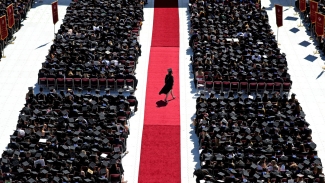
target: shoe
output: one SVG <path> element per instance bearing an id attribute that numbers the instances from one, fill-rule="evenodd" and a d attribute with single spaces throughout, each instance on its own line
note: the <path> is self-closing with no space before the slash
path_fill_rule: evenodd
<path id="1" fill-rule="evenodd" d="M 173 96 L 173 100 L 174 99 L 177 97 Z"/>

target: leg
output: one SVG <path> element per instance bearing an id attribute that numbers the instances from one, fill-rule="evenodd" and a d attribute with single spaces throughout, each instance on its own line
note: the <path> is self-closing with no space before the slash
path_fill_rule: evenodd
<path id="1" fill-rule="evenodd" d="M 170 91 L 173 98 L 174 100 L 175 98 L 175 97 L 173 93 L 173 90 Z"/>
<path id="2" fill-rule="evenodd" d="M 166 94 L 165 101 L 167 104 L 168 102 L 168 100 L 167 99 L 170 92 L 170 91 Z"/>

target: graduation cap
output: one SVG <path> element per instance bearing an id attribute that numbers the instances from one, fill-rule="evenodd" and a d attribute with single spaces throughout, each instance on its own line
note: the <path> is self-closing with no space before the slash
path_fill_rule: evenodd
<path id="1" fill-rule="evenodd" d="M 230 172 L 234 174 L 238 174 L 237 173 L 234 169 L 231 169 Z"/>
<path id="2" fill-rule="evenodd" d="M 304 164 L 309 165 L 310 163 L 310 161 L 306 159 L 306 160 L 303 161 Z"/>
<path id="3" fill-rule="evenodd" d="M 28 166 L 29 164 L 30 163 L 26 161 L 21 164 L 24 166 Z"/>
<path id="4" fill-rule="evenodd" d="M 58 177 L 56 176 L 52 179 L 56 182 L 60 182 L 61 179 Z"/>
<path id="5" fill-rule="evenodd" d="M 262 175 L 264 176 L 262 177 L 266 178 L 270 178 L 270 174 L 268 173 L 266 173 Z"/>
<path id="6" fill-rule="evenodd" d="M 43 174 L 47 174 L 49 172 L 45 169 L 42 169 L 40 172 Z"/>
<path id="7" fill-rule="evenodd" d="M 24 169 L 20 168 L 17 169 L 18 173 L 23 173 L 24 171 Z"/>
<path id="8" fill-rule="evenodd" d="M 89 168 L 90 166 L 93 170 L 95 168 L 96 164 L 97 163 L 92 162 L 89 164 Z"/>
<path id="9" fill-rule="evenodd" d="M 223 177 L 224 176 L 226 175 L 222 172 L 219 172 L 218 175 Z"/>
<path id="10" fill-rule="evenodd" d="M 89 182 L 93 182 L 91 179 L 87 178 L 83 180 L 88 183 Z M 105 172 L 106 174 L 106 171 Z"/>
<path id="11" fill-rule="evenodd" d="M 62 170 L 63 174 L 69 174 L 71 172 L 67 170 L 63 170 L 63 172 Z"/>
<path id="12" fill-rule="evenodd" d="M 285 161 L 289 160 L 288 159 L 288 157 L 284 155 L 280 157 L 280 160 Z"/>
<path id="13" fill-rule="evenodd" d="M 46 183 L 44 182 L 48 182 L 48 178 L 41 178 L 40 181 Z"/>
<path id="14" fill-rule="evenodd" d="M 254 174 L 254 178 L 259 179 L 260 177 L 260 175 L 256 174 Z"/>
<path id="15" fill-rule="evenodd" d="M 27 180 L 28 183 L 32 183 L 37 182 L 32 178 L 31 178 Z"/>
<path id="16" fill-rule="evenodd" d="M 242 139 L 244 137 L 238 134 L 236 137 L 240 139 Z"/>
<path id="17" fill-rule="evenodd" d="M 41 153 L 37 153 L 35 156 L 35 158 L 37 158 L 41 157 Z"/>
<path id="18" fill-rule="evenodd" d="M 317 147 L 315 143 L 313 142 L 312 142 L 308 145 L 313 149 L 315 149 Z"/>
<path id="19" fill-rule="evenodd" d="M 115 159 L 118 159 L 122 156 L 120 154 L 116 154 L 112 157 Z"/>
<path id="20" fill-rule="evenodd" d="M 249 135 L 245 137 L 247 138 L 245 139 L 251 140 L 252 138 L 253 137 Z"/>

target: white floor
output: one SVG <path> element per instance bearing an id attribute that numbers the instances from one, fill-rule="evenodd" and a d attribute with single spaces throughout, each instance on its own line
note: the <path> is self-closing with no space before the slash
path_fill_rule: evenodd
<path id="1" fill-rule="evenodd" d="M 23 106 L 25 99 L 25 94 L 30 86 L 36 86 L 37 78 L 37 74 L 52 42 L 54 28 L 52 22 L 50 0 L 44 0 L 44 3 L 37 3 L 37 8 L 33 8 L 28 14 L 28 19 L 24 21 L 22 29 L 16 34 L 17 38 L 14 44 L 9 45 L 5 50 L 5 56 L 0 63 L 0 85 L 3 86 L 0 91 L 0 135 L 0 150 L 4 150 L 16 125 L 19 112 Z M 304 27 L 296 27 L 300 22 L 299 16 L 294 16 L 294 9 L 284 6 L 284 26 L 279 29 L 279 40 L 281 51 L 286 53 L 289 67 L 293 82 L 292 92 L 296 93 L 299 100 L 306 114 L 306 118 L 313 132 L 313 138 L 317 146 L 320 158 L 325 158 L 325 142 L 321 137 L 325 115 L 321 109 L 325 109 L 325 95 L 321 92 L 325 87 L 325 78 L 321 68 L 324 64 L 323 59 L 318 55 L 312 55 L 315 48 L 312 41 L 310 41 Z M 198 147 L 197 138 L 193 131 L 192 120 L 195 110 L 195 100 L 197 96 L 193 87 L 193 77 L 190 71 L 190 54 L 192 53 L 188 46 L 188 33 L 189 27 L 187 9 L 188 0 L 179 0 L 180 36 L 180 74 L 181 130 L 181 175 L 183 183 L 192 183 L 196 180 L 192 177 L 194 169 L 199 167 Z M 147 76 L 148 63 L 150 50 L 153 18 L 154 9 L 152 8 L 154 4 L 153 0 L 149 0 L 149 4 L 145 6 L 144 12 L 145 18 L 141 32 L 140 39 L 140 43 L 142 46 L 142 53 L 137 68 L 138 88 L 136 95 L 139 101 L 139 111 L 130 119 L 131 127 L 131 134 L 128 139 L 128 149 L 129 153 L 123 158 L 123 164 L 125 171 L 125 179 L 132 183 L 136 183 L 138 179 L 144 110 Z M 263 0 L 261 4 L 267 8 L 270 22 L 275 33 L 277 33 L 277 29 L 275 23 L 274 8 L 274 4 L 293 5 L 291 0 Z M 61 20 L 64 16 L 69 0 L 59 0 L 59 19 Z M 310 45 L 305 47 L 298 44 L 306 40 Z M 59 25 L 63 22 L 59 21 L 56 27 L 56 32 Z M 293 33 L 293 28 L 296 28 L 299 32 Z"/>

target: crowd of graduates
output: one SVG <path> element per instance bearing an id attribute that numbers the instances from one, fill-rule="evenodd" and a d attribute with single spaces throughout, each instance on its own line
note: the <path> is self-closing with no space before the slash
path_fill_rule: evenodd
<path id="1" fill-rule="evenodd" d="M 7 148 L 3 153 L 1 159 L 0 181 L 23 183 L 44 182 L 69 182 L 73 183 L 88 182 L 100 183 L 105 182 L 125 182 L 123 174 L 122 158 L 128 153 L 126 149 L 127 139 L 130 132 L 128 120 L 137 109 L 138 102 L 134 94 L 136 87 L 129 89 L 129 96 L 125 96 L 123 88 L 119 90 L 117 95 L 111 95 L 110 87 L 105 89 L 104 94 L 96 87 L 72 87 L 57 91 L 58 85 L 48 86 L 49 92 L 41 86 L 37 94 L 31 86 L 26 96 L 26 104 L 19 114 L 17 129 L 11 137 Z M 46 58 L 39 73 L 39 78 L 113 78 L 118 77 L 123 78 L 127 75 L 132 75 L 136 86 L 135 69 L 138 58 L 141 54 L 141 46 L 137 40 L 143 18 L 143 10 L 144 2 L 115 0 L 103 1 L 92 1 L 81 0 L 72 2 L 67 9 L 67 13 Z"/>
<path id="2" fill-rule="evenodd" d="M 252 92 L 246 88 L 244 92 L 240 91 L 225 90 L 221 87 L 217 89 L 212 88 L 208 97 L 204 90 L 196 102 L 195 132 L 198 136 L 200 147 L 200 169 L 195 170 L 194 174 L 197 182 L 290 182 L 308 183 L 324 181 L 321 159 L 317 156 L 316 146 L 312 138 L 312 130 L 308 127 L 309 123 L 305 119 L 305 115 L 296 96 L 287 92 L 261 89 Z M 219 2 L 207 0 L 191 1 L 189 6 L 191 19 L 191 38 L 189 43 L 193 50 L 192 63 L 195 82 L 199 78 L 210 81 L 253 82 L 278 83 L 291 82 L 287 67 L 286 55 L 280 52 L 268 21 L 268 16 L 265 10 L 253 1 L 223 1 Z"/>
<path id="3" fill-rule="evenodd" d="M 136 81 L 134 70 L 138 61 L 138 57 L 141 56 L 141 46 L 138 41 L 139 32 L 141 28 L 143 17 L 143 8 L 144 4 L 139 1 L 126 1 L 112 0 L 103 2 L 97 1 L 84 1 L 72 2 L 68 8 L 65 17 L 47 56 L 39 72 L 39 78 L 56 78 L 60 77 L 71 78 L 99 78 L 122 79 L 127 76 Z"/>

